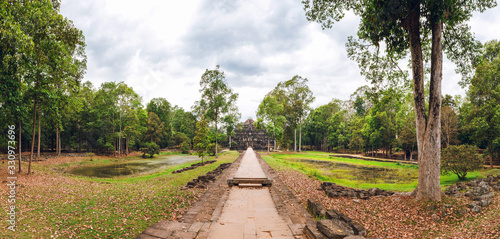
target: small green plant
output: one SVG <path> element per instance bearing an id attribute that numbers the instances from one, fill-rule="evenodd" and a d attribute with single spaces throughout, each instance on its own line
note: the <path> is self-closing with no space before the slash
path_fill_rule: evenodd
<path id="1" fill-rule="evenodd" d="M 461 181 L 465 180 L 467 173 L 476 170 L 481 169 L 484 162 L 483 158 L 477 153 L 477 147 L 470 145 L 462 145 L 458 146 L 452 145 L 441 151 L 441 174 L 447 174 L 452 173 L 456 174 Z"/>

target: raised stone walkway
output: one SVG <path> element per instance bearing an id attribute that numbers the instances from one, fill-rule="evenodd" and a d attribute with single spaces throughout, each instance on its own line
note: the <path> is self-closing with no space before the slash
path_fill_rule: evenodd
<path id="1" fill-rule="evenodd" d="M 229 238 L 239 238 L 243 239 L 252 238 L 287 238 L 294 239 L 292 232 L 283 218 L 279 215 L 270 193 L 269 188 L 263 188 L 261 185 L 256 187 L 233 187 L 229 193 L 229 197 L 222 210 L 222 213 L 218 220 L 211 225 L 208 235 L 208 239 Z M 267 178 L 252 148 L 248 148 L 236 173 L 234 179 L 243 179 L 251 181 L 253 179 L 259 180 Z M 247 184 L 252 186 L 257 184 Z"/>
<path id="2" fill-rule="evenodd" d="M 315 221 L 271 169 L 250 147 L 214 182 L 210 184 L 206 192 L 178 222 L 166 221 L 159 222 L 148 228 L 136 238 L 142 239 L 165 238 L 200 239 L 220 239 L 273 238 L 291 239 L 298 238 L 322 238 L 317 230 Z M 304 230 L 307 224 L 308 230 Z"/>

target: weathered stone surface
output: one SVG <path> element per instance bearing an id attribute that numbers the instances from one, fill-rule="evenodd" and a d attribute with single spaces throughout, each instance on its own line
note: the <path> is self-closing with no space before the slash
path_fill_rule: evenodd
<path id="1" fill-rule="evenodd" d="M 475 206 L 472 208 L 472 212 L 477 213 L 481 212 L 482 210 L 481 206 Z"/>
<path id="2" fill-rule="evenodd" d="M 326 218 L 329 219 L 341 219 L 341 218 L 343 214 L 333 209 L 326 211 Z"/>
<path id="3" fill-rule="evenodd" d="M 353 197 L 363 199 L 367 199 L 373 196 L 389 196 L 394 195 L 394 192 L 382 190 L 377 188 L 373 188 L 368 190 L 364 190 L 345 187 L 329 182 L 323 182 L 321 185 L 322 190 L 324 191 L 326 195 L 332 198 L 341 197 Z"/>
<path id="4" fill-rule="evenodd" d="M 492 202 L 492 199 L 484 199 L 480 201 L 480 203 L 481 207 L 485 207 L 489 206 Z"/>
<path id="5" fill-rule="evenodd" d="M 337 220 L 336 220 L 322 219 L 317 222 L 317 227 L 321 233 L 323 233 L 327 238 L 332 239 L 342 239 L 350 235 L 344 227 L 343 225 L 334 222 L 339 221 Z"/>
<path id="6" fill-rule="evenodd" d="M 474 201 L 470 203 L 469 206 L 471 208 L 475 207 L 476 206 L 480 206 L 480 202 L 478 201 Z"/>
<path id="7" fill-rule="evenodd" d="M 336 224 L 341 225 L 344 229 L 345 227 L 346 232 L 350 235 L 354 235 L 355 234 L 354 230 L 351 225 L 351 222 L 347 222 L 343 220 L 337 219 L 332 219 L 332 222 Z"/>
<path id="8" fill-rule="evenodd" d="M 355 235 L 360 235 L 364 237 L 367 235 L 366 229 L 360 224 L 356 222 L 352 222 L 354 223 L 351 223 L 351 228 L 352 226 Z"/>
<path id="9" fill-rule="evenodd" d="M 365 237 L 364 236 L 356 235 L 351 235 L 344 238 L 345 239 L 365 239 Z"/>
<path id="10" fill-rule="evenodd" d="M 175 239 L 192 239 L 196 238 L 197 232 L 178 231 L 177 231 L 175 232 L 174 232 L 170 238 Z"/>
<path id="11" fill-rule="evenodd" d="M 493 197 L 494 196 L 494 192 L 493 191 L 486 194 L 480 196 L 476 196 L 474 199 L 474 200 L 479 201 L 489 199 Z"/>
<path id="12" fill-rule="evenodd" d="M 324 207 L 320 202 L 313 198 L 309 198 L 311 199 L 308 199 L 307 206 L 308 211 L 315 217 L 324 218 L 326 213 L 326 211 Z"/>
<path id="13" fill-rule="evenodd" d="M 200 162 L 201 163 L 192 164 L 191 166 L 180 169 L 172 172 L 172 174 L 182 173 L 182 172 L 194 169 L 198 167 L 202 166 L 216 162 L 216 160 L 208 160 L 210 161 L 206 161 L 202 163 Z"/>
<path id="14" fill-rule="evenodd" d="M 256 130 L 253 119 L 249 119 L 243 123 L 243 128 L 235 130 L 235 135 L 232 139 L 231 149 L 242 150 L 246 150 L 250 146 L 255 150 L 262 150 L 267 149 L 268 138 L 265 130 Z M 273 141 L 269 138 L 269 142 Z"/>
<path id="15" fill-rule="evenodd" d="M 187 183 L 186 188 L 196 188 L 205 189 L 207 188 L 207 184 L 212 181 L 215 181 L 216 177 L 219 175 L 232 164 L 230 163 L 224 163 L 220 165 L 215 169 L 209 172 L 205 175 L 200 176 Z"/>

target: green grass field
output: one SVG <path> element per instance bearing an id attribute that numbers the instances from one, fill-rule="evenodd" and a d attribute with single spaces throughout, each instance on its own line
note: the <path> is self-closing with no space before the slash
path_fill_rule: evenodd
<path id="1" fill-rule="evenodd" d="M 33 237 L 46 238 L 58 237 L 63 238 L 133 238 L 146 228 L 159 221 L 174 218 L 199 196 L 203 192 L 197 189 L 189 190 L 180 190 L 187 182 L 216 168 L 223 163 L 233 162 L 239 154 L 234 151 L 221 153 L 217 162 L 178 174 L 171 174 L 172 171 L 188 166 L 196 162 L 187 163 L 182 165 L 169 166 L 152 174 L 111 178 L 92 178 L 72 175 L 67 173 L 61 172 L 61 168 L 69 168 L 78 165 L 95 165 L 139 159 L 138 156 L 119 159 L 101 158 L 97 157 L 82 159 L 76 159 L 59 164 L 32 164 L 35 174 L 30 176 L 23 175 L 19 182 L 18 196 L 16 206 L 19 214 L 17 223 L 18 227 L 16 232 L 9 231 L 4 227 L 0 230 L 0 234 L 10 238 L 29 238 Z M 6 201 L 2 199 L 2 207 L 6 209 Z"/>
<path id="2" fill-rule="evenodd" d="M 329 181 L 343 186 L 357 188 L 366 189 L 375 187 L 386 190 L 397 191 L 411 191 L 417 186 L 418 174 L 418 165 L 388 162 L 369 161 L 365 160 L 335 157 L 330 157 L 331 153 L 311 151 L 297 153 L 272 153 L 268 155 L 262 153 L 262 157 L 272 167 L 276 169 L 293 169 L 323 181 Z M 444 186 L 459 182 L 458 177 L 452 173 L 445 175 L 441 175 L 441 185 Z M 471 180 L 480 177 L 484 177 L 489 171 L 477 171 L 468 173 L 467 180 Z"/>

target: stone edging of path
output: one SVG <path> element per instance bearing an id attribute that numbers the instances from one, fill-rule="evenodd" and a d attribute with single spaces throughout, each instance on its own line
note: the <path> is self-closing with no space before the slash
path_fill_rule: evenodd
<path id="1" fill-rule="evenodd" d="M 226 181 L 230 175 L 234 175 L 239 166 L 244 153 L 243 153 L 213 182 L 209 183 L 206 191 L 178 221 L 161 221 L 152 225 L 135 238 L 140 239 L 177 238 L 181 239 L 200 238 L 206 238 L 208 235 L 208 229 L 212 221 L 216 221 L 220 215 L 224 204 L 229 194 L 229 188 Z"/>

